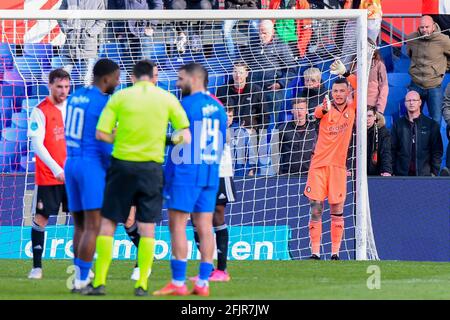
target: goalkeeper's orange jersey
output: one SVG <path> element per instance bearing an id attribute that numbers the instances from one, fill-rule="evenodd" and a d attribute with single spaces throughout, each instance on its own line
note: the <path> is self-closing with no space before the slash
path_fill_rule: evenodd
<path id="1" fill-rule="evenodd" d="M 322 109 L 322 105 L 317 106 L 315 110 L 315 117 L 320 119 L 319 131 L 318 138 L 310 166 L 312 168 L 317 168 L 327 166 L 334 166 L 346 168 L 347 153 L 349 146 L 356 114 L 357 97 L 355 93 L 353 102 L 347 102 L 346 106 L 340 112 L 333 103 L 330 111 L 323 115 Z M 356 92 L 356 75 L 350 75 L 347 79 Z"/>

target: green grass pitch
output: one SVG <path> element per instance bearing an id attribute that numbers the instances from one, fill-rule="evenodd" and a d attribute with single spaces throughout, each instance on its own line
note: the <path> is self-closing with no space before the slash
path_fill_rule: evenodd
<path id="1" fill-rule="evenodd" d="M 450 263 L 378 261 L 230 261 L 228 267 L 232 280 L 227 283 L 211 283 L 211 295 L 208 299 L 238 300 L 245 299 L 421 299 L 450 299 Z M 129 261 L 112 261 L 107 284 L 107 295 L 103 297 L 86 297 L 70 293 L 66 286 L 66 280 L 70 275 L 65 272 L 70 264 L 70 260 L 44 260 L 44 278 L 40 280 L 30 280 L 26 277 L 31 265 L 30 260 L 0 260 L 0 299 L 136 299 L 133 294 L 134 282 L 129 279 L 135 262 Z M 168 261 L 155 261 L 149 283 L 149 291 L 154 291 L 166 284 L 170 277 L 170 269 Z M 379 266 L 381 289 L 368 289 L 367 280 L 372 275 L 366 272 L 371 265 Z M 180 297 L 156 297 L 151 296 L 138 299 L 198 299 L 194 296 Z M 188 276 L 196 274 L 198 261 L 192 261 L 188 267 Z"/>

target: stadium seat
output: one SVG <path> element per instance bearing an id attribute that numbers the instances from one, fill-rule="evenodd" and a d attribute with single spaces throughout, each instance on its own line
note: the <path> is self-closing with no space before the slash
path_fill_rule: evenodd
<path id="1" fill-rule="evenodd" d="M 15 68 L 19 73 L 23 79 L 27 81 L 34 82 L 42 80 L 43 69 L 38 59 L 33 57 L 25 56 L 15 58 Z"/>
<path id="2" fill-rule="evenodd" d="M 401 114 L 401 105 L 404 105 L 404 99 L 407 92 L 407 88 L 403 87 L 389 87 L 389 94 L 387 100 L 387 104 L 384 113 L 386 120 L 386 125 L 389 129 L 392 126 L 393 122 L 399 118 Z"/>
<path id="3" fill-rule="evenodd" d="M 410 77 L 409 73 L 388 73 L 388 82 L 390 87 L 408 87 L 411 81 L 411 77 Z"/>
<path id="4" fill-rule="evenodd" d="M 156 62 L 159 66 L 163 64 L 161 63 L 167 59 L 166 48 L 166 44 L 162 42 L 154 42 L 147 38 L 143 41 L 142 45 L 143 55 L 145 59 L 149 59 Z"/>
<path id="5" fill-rule="evenodd" d="M 442 89 L 444 93 L 447 86 L 450 82 L 450 73 L 446 73 L 443 80 L 442 85 Z"/>
<path id="6" fill-rule="evenodd" d="M 28 125 L 28 118 L 26 113 L 24 112 L 17 112 L 12 114 L 12 128 L 18 128 L 27 129 Z"/>
<path id="7" fill-rule="evenodd" d="M 65 66 L 65 58 L 62 56 L 53 56 L 51 60 L 51 69 L 54 69 L 61 68 Z"/>
<path id="8" fill-rule="evenodd" d="M 2 133 L 2 138 L 8 141 L 19 143 L 26 143 L 27 141 L 27 129 L 7 127 L 9 128 L 3 128 Z"/>
<path id="9" fill-rule="evenodd" d="M 410 64 L 410 59 L 408 58 L 399 58 L 401 59 L 397 59 L 394 63 L 394 72 L 397 73 L 408 73 Z"/>
<path id="10" fill-rule="evenodd" d="M 24 57 L 25 56 L 37 59 L 40 63 L 42 68 L 46 69 L 50 68 L 51 62 L 53 55 L 53 47 L 51 44 L 45 43 L 25 43 L 23 49 L 24 53 Z"/>
<path id="11" fill-rule="evenodd" d="M 23 171 L 26 171 L 27 169 L 27 163 L 28 165 L 28 171 L 31 172 L 35 172 L 35 164 L 34 153 L 31 152 L 27 155 L 22 155 L 20 159 L 20 166 Z"/>
<path id="12" fill-rule="evenodd" d="M 223 75 L 212 73 L 210 73 L 208 79 L 208 90 L 211 92 L 215 91 L 217 88 L 225 84 L 225 75 L 221 74 Z"/>
<path id="13" fill-rule="evenodd" d="M 393 60 L 392 48 L 391 46 L 387 46 L 380 49 L 379 50 L 381 56 L 384 62 L 386 69 L 388 73 L 393 72 L 394 67 Z"/>
<path id="14" fill-rule="evenodd" d="M 49 95 L 49 91 L 48 86 L 47 84 L 43 84 L 43 82 L 40 83 L 42 84 L 31 85 L 27 87 L 27 90 L 28 96 L 38 97 L 38 98 L 42 99 Z"/>
<path id="15" fill-rule="evenodd" d="M 0 154 L 10 156 L 16 154 L 17 148 L 17 143 L 13 141 L 9 141 L 3 138 L 3 133 L 2 135 L 2 139 L 0 139 Z"/>
<path id="16" fill-rule="evenodd" d="M 28 98 L 30 99 L 24 99 L 21 106 L 22 106 L 21 112 L 27 113 L 31 114 L 33 108 L 37 106 L 40 102 L 42 100 L 38 99 L 32 99 Z"/>
<path id="17" fill-rule="evenodd" d="M 13 84 L 9 83 L 5 81 L 2 86 L 1 84 L 0 87 L 0 93 L 1 97 L 10 99 L 11 101 L 11 108 L 15 109 L 19 109 L 22 104 L 22 100 L 25 99 L 26 95 L 25 86 L 23 86 L 23 82 L 20 82 L 14 81 Z"/>
<path id="18" fill-rule="evenodd" d="M 172 92 L 172 93 L 177 92 L 176 84 L 177 78 L 177 73 L 173 71 L 160 71 L 158 75 L 158 86 L 166 90 L 168 90 Z"/>
<path id="19" fill-rule="evenodd" d="M 99 58 L 108 58 L 115 61 L 120 61 L 123 54 L 123 47 L 121 43 L 109 42 L 111 43 L 104 43 L 100 45 L 99 54 Z"/>

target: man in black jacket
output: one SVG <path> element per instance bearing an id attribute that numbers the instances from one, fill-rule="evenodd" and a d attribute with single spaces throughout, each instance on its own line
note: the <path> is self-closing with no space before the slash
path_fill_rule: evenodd
<path id="1" fill-rule="evenodd" d="M 377 106 L 369 106 L 367 113 L 367 125 L 368 129 L 367 134 L 367 174 L 371 176 L 391 176 L 392 174 L 391 138 L 388 129 L 385 127 L 384 118 L 381 114 L 377 115 Z"/>
<path id="2" fill-rule="evenodd" d="M 263 110 L 262 90 L 260 86 L 255 83 L 251 84 L 247 82 L 248 75 L 249 73 L 247 64 L 241 60 L 233 63 L 233 69 L 232 80 L 228 83 L 218 88 L 216 95 L 226 107 L 232 107 L 235 111 L 233 123 L 240 127 L 243 119 L 249 117 L 251 122 L 249 126 L 258 131 L 266 126 L 269 120 L 269 114 Z"/>
<path id="3" fill-rule="evenodd" d="M 309 169 L 312 152 L 317 138 L 315 127 L 315 125 L 307 120 L 308 108 L 306 98 L 297 98 L 293 100 L 292 111 L 295 120 L 282 124 L 278 127 L 279 131 L 280 159 L 280 174 L 288 174 L 307 175 Z"/>
<path id="4" fill-rule="evenodd" d="M 251 61 L 248 62 L 253 73 L 252 80 L 260 85 L 264 92 L 264 99 L 268 113 L 274 113 L 271 117 L 273 122 L 278 123 L 281 114 L 284 110 L 285 90 L 289 82 L 297 76 L 297 64 L 291 51 L 289 46 L 283 42 L 276 36 L 273 22 L 270 20 L 262 20 L 259 27 L 261 44 L 251 46 Z"/>
<path id="5" fill-rule="evenodd" d="M 443 144 L 439 126 L 435 121 L 421 114 L 420 107 L 422 102 L 419 94 L 415 91 L 411 91 L 406 95 L 405 102 L 407 111 L 407 115 L 397 120 L 394 124 L 392 130 L 392 156 L 393 160 L 394 174 L 398 176 L 423 176 L 438 175 L 443 154 Z"/>

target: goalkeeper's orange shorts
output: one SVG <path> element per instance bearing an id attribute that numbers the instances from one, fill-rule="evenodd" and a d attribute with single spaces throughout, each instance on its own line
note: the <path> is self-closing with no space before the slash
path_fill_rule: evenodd
<path id="1" fill-rule="evenodd" d="M 322 167 L 309 169 L 308 176 L 305 188 L 304 193 L 310 200 L 323 201 L 327 198 L 330 204 L 336 204 L 344 202 L 346 198 L 347 173 L 345 168 L 334 166 L 326 166 Z"/>

